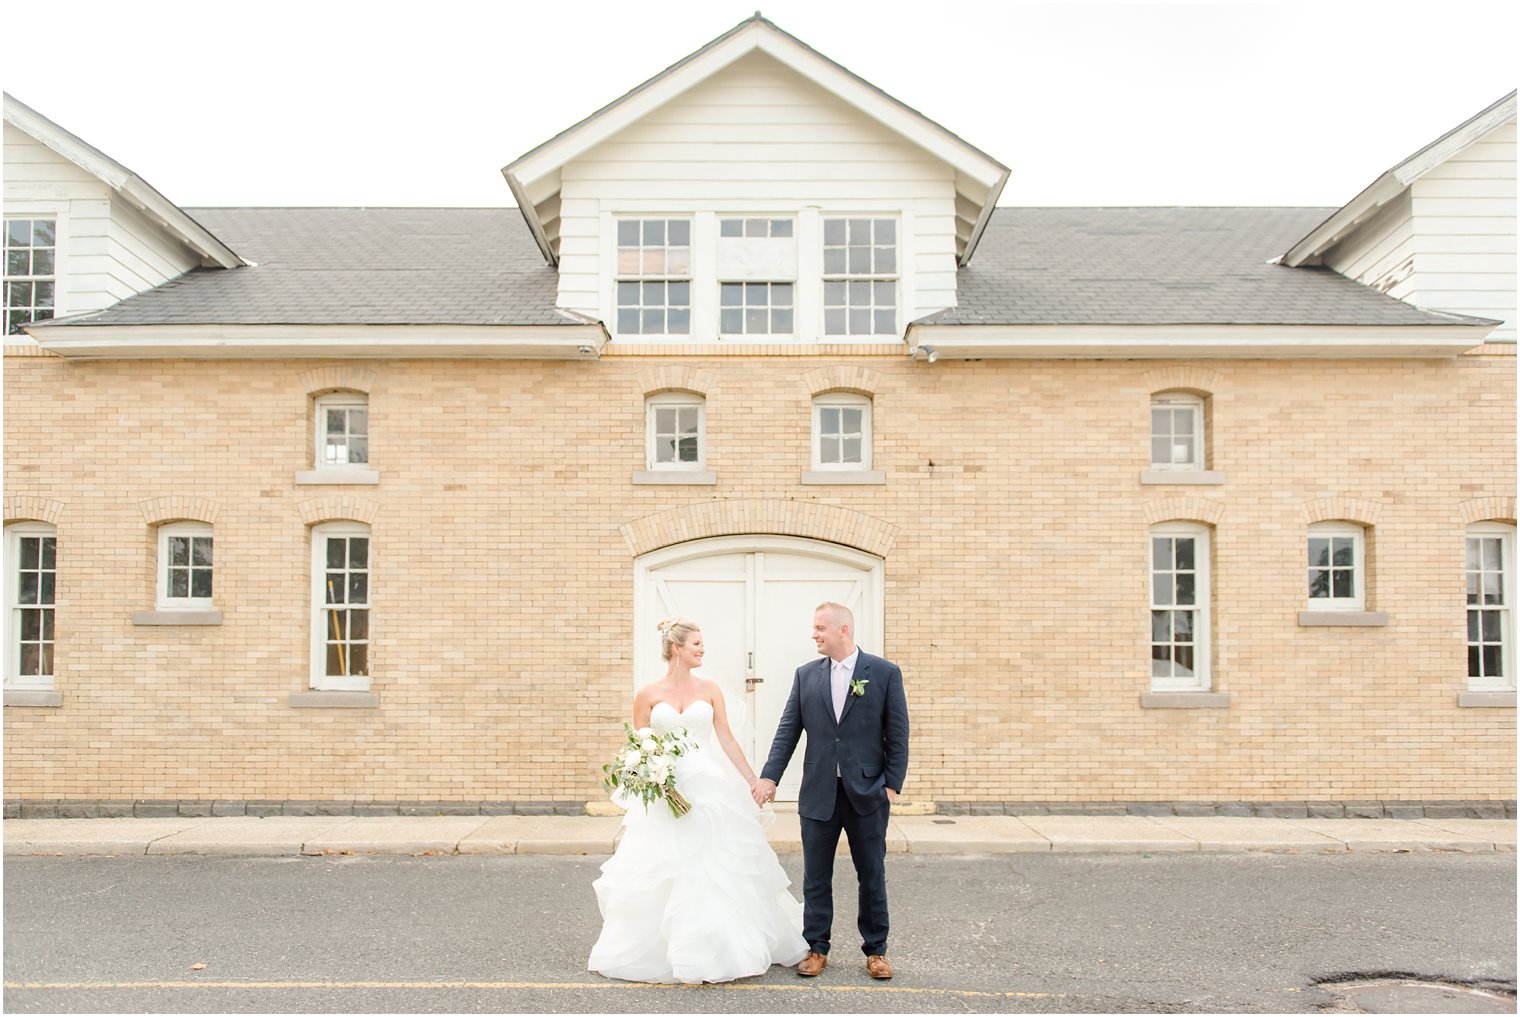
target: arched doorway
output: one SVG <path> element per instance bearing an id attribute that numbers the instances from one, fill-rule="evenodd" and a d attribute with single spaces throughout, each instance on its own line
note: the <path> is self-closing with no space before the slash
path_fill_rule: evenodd
<path id="1" fill-rule="evenodd" d="M 818 657 L 810 635 L 815 605 L 828 599 L 848 605 L 856 617 L 858 646 L 879 655 L 883 645 L 883 563 L 880 558 L 838 545 L 806 538 L 756 535 L 707 538 L 662 548 L 639 557 L 635 563 L 635 689 L 663 674 L 656 623 L 666 616 L 688 617 L 702 626 L 707 655 L 700 674 L 721 684 L 730 703 L 745 703 L 749 729 L 743 747 L 758 772 L 766 758 L 797 667 Z M 777 793 L 780 800 L 795 800 L 802 769 L 801 744 Z"/>

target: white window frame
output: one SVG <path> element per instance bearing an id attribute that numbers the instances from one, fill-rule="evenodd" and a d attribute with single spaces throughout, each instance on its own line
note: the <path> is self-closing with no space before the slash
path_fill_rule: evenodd
<path id="1" fill-rule="evenodd" d="M 1361 612 L 1366 610 L 1367 573 L 1365 560 L 1366 530 L 1362 525 L 1346 522 L 1325 522 L 1312 524 L 1308 527 L 1305 539 L 1306 583 L 1305 595 L 1308 611 L 1344 611 Z M 1311 582 L 1308 573 L 1319 569 L 1309 556 L 1309 541 L 1315 539 L 1332 540 L 1337 537 L 1353 539 L 1353 556 L 1352 573 L 1353 595 L 1349 597 L 1334 597 L 1333 592 L 1333 573 L 1331 580 L 1331 597 L 1311 597 L 1307 585 Z M 1333 567 L 1334 555 L 1332 542 L 1330 561 Z"/>
<path id="2" fill-rule="evenodd" d="M 330 676 L 326 674 L 327 632 L 325 575 L 327 571 L 326 556 L 328 537 L 365 537 L 370 539 L 366 570 L 369 576 L 365 608 L 369 613 L 366 641 L 371 651 L 375 645 L 373 619 L 374 543 L 370 527 L 362 523 L 343 521 L 319 524 L 311 528 L 311 629 L 310 688 L 320 691 L 370 691 L 371 675 Z M 367 654 L 367 666 L 373 671 L 373 652 Z"/>
<path id="3" fill-rule="evenodd" d="M 1199 471 L 1206 470 L 1204 430 L 1204 401 L 1202 397 L 1183 392 L 1165 392 L 1154 394 L 1151 399 L 1151 418 L 1149 430 L 1151 468 L 1156 470 Z M 1190 461 L 1180 463 L 1172 462 L 1157 462 L 1154 451 L 1156 435 L 1154 413 L 1158 408 L 1174 412 L 1179 409 L 1191 409 L 1193 426 L 1193 444 Z M 1175 450 L 1175 443 L 1169 443 L 1169 449 Z"/>
<path id="4" fill-rule="evenodd" d="M 20 617 L 19 588 L 20 540 L 24 537 L 53 537 L 55 541 L 54 582 L 53 608 L 54 612 L 54 649 L 53 672 L 57 670 L 57 572 L 56 527 L 43 522 L 29 521 L 14 524 L 5 528 L 4 626 L 4 688 L 31 691 L 53 691 L 55 674 L 24 676 L 20 674 Z"/>
<path id="5" fill-rule="evenodd" d="M 160 610 L 213 610 L 215 589 L 214 541 L 213 528 L 210 524 L 195 522 L 177 522 L 158 526 L 157 556 L 156 607 Z M 193 591 L 194 551 L 193 538 L 203 538 L 213 540 L 213 563 L 209 570 L 212 574 L 212 596 L 204 597 L 187 596 L 183 597 L 172 597 L 169 573 L 171 568 L 171 541 L 173 537 L 187 537 L 192 539 L 189 589 Z"/>
<path id="6" fill-rule="evenodd" d="M 829 392 L 814 397 L 812 404 L 812 443 L 811 466 L 814 471 L 863 472 L 872 470 L 872 400 L 864 396 L 842 392 Z M 862 459 L 861 463 L 824 462 L 822 456 L 822 441 L 823 437 L 822 418 L 824 409 L 862 409 L 861 437 L 862 441 Z"/>
<path id="7" fill-rule="evenodd" d="M 734 339 L 746 341 L 755 339 L 766 340 L 795 337 L 797 328 L 797 297 L 798 287 L 794 281 L 782 279 L 772 280 L 732 280 L 724 279 L 719 282 L 718 312 L 719 334 L 723 339 Z M 761 332 L 748 332 L 743 327 L 738 331 L 730 331 L 723 326 L 724 311 L 730 306 L 723 303 L 722 289 L 726 286 L 740 286 L 743 300 L 739 306 L 741 315 L 746 315 L 749 307 L 747 289 L 751 286 L 766 286 L 767 304 L 761 305 L 766 311 L 768 325 L 772 311 L 785 307 L 791 312 L 792 327 L 786 331 L 772 330 Z M 775 286 L 786 286 L 791 288 L 792 299 L 789 305 L 772 304 L 771 299 Z"/>
<path id="8" fill-rule="evenodd" d="M 817 237 L 819 264 L 821 268 L 817 325 L 817 332 L 820 342 L 880 341 L 883 337 L 899 338 L 903 331 L 905 292 L 905 218 L 901 213 L 827 211 L 820 217 Z M 873 241 L 875 230 L 874 221 L 887 220 L 894 223 L 894 271 L 887 273 L 872 272 L 860 273 L 848 271 L 829 272 L 826 267 L 826 248 L 839 246 L 827 243 L 828 226 L 833 220 L 847 222 L 861 219 L 872 221 Z M 872 311 L 872 330 L 864 333 L 846 331 L 832 334 L 828 330 L 828 312 L 830 308 L 827 297 L 829 283 L 846 283 L 866 282 L 872 284 L 891 282 L 894 294 L 894 326 L 891 332 L 875 332 L 875 315 Z M 848 251 L 848 232 L 845 245 Z"/>
<path id="9" fill-rule="evenodd" d="M 630 340 L 692 342 L 696 326 L 694 318 L 697 297 L 696 280 L 696 264 L 698 248 L 697 227 L 691 215 L 658 212 L 617 214 L 612 217 L 612 284 L 610 329 L 617 338 Z M 624 283 L 638 284 L 641 288 L 646 283 L 659 283 L 667 286 L 666 328 L 658 332 L 644 332 L 641 323 L 638 331 L 621 332 L 619 288 Z M 658 248 L 667 251 L 666 272 L 645 274 L 641 263 L 637 272 L 620 271 L 620 231 L 623 224 L 634 221 L 640 223 L 640 241 L 637 250 L 654 249 L 643 243 L 643 223 L 656 220 L 665 222 L 666 242 Z M 683 283 L 687 286 L 687 323 L 685 331 L 670 331 L 669 308 L 683 306 L 669 304 L 668 286 Z M 684 273 L 670 271 L 668 252 L 683 246 L 687 249 L 687 267 Z M 669 244 L 669 226 L 670 222 L 684 222 L 687 227 L 688 242 L 684 245 Z M 639 309 L 644 308 L 641 295 Z"/>
<path id="10" fill-rule="evenodd" d="M 1208 691 L 1211 687 L 1211 544 L 1212 534 L 1208 527 L 1195 523 L 1171 522 L 1154 525 L 1148 531 L 1146 544 L 1147 612 L 1146 660 L 1152 692 L 1185 692 Z M 1154 637 L 1152 611 L 1175 610 L 1177 605 L 1157 604 L 1155 596 L 1155 563 L 1152 539 L 1185 537 L 1194 539 L 1194 589 L 1193 676 L 1155 676 L 1151 656 Z"/>
<path id="11" fill-rule="evenodd" d="M 369 399 L 365 393 L 350 391 L 339 391 L 322 395 L 315 399 L 315 438 L 313 468 L 322 471 L 373 470 L 371 455 Z M 364 409 L 366 413 L 366 428 L 365 433 L 366 461 L 357 463 L 351 462 L 334 463 L 327 460 L 327 413 L 328 409 Z"/>
<path id="12" fill-rule="evenodd" d="M 64 280 L 61 269 L 66 219 L 61 212 L 48 209 L 24 210 L 25 202 L 21 207 L 7 210 L 0 225 L 0 253 L 6 260 L 0 263 L 0 285 L 4 291 L 0 296 L 0 325 L 7 345 L 35 344 L 35 340 L 21 332 L 10 334 L 9 281 L 24 281 L 50 280 L 53 285 L 53 301 L 50 318 L 46 319 L 31 318 L 31 321 L 49 320 L 63 316 L 67 313 L 63 307 L 62 295 Z M 12 221 L 35 221 L 41 219 L 52 220 L 54 229 L 53 270 L 50 276 L 27 275 L 14 277 L 9 274 L 8 253 L 9 228 Z"/>
<path id="13" fill-rule="evenodd" d="M 649 396 L 646 400 L 646 468 L 651 471 L 705 471 L 707 445 L 705 399 L 700 395 L 684 392 L 666 392 Z M 697 459 L 695 463 L 679 462 L 659 462 L 657 457 L 656 438 L 656 409 L 669 407 L 695 407 L 697 411 Z"/>
<path id="14" fill-rule="evenodd" d="M 1466 539 L 1481 537 L 1498 537 L 1501 541 L 1502 593 L 1504 600 L 1501 610 L 1501 649 L 1503 673 L 1495 677 L 1473 678 L 1469 661 L 1466 667 L 1469 691 L 1482 692 L 1511 691 L 1516 689 L 1516 636 L 1515 613 L 1517 581 L 1516 576 L 1516 527 L 1496 522 L 1482 522 L 1469 525 L 1465 531 L 1463 544 L 1464 560 L 1464 650 L 1469 649 L 1468 634 L 1468 617 L 1473 609 L 1466 605 Z"/>

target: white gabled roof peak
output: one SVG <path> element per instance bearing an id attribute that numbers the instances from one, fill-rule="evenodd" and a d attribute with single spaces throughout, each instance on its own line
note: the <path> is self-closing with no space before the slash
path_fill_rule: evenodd
<path id="1" fill-rule="evenodd" d="M 557 214 L 560 171 L 564 165 L 637 120 L 752 52 L 760 51 L 954 167 L 961 204 L 975 212 L 958 224 L 961 265 L 969 260 L 1010 172 L 1009 168 L 944 127 L 866 81 L 757 13 L 605 106 L 516 159 L 502 170 L 544 255 L 551 264 L 557 263 Z"/>
<path id="2" fill-rule="evenodd" d="M 1511 92 L 1420 149 L 1385 172 L 1280 257 L 1278 263 L 1291 267 L 1317 263 L 1326 252 L 1379 210 L 1403 193 L 1412 183 L 1504 124 L 1515 120 L 1517 107 L 1517 92 Z"/>
<path id="3" fill-rule="evenodd" d="M 200 255 L 205 262 L 227 268 L 242 266 L 245 261 L 186 213 L 135 173 L 82 139 L 5 93 L 3 97 L 3 116 L 5 121 L 102 181 L 134 206 L 156 221 L 170 234 Z"/>

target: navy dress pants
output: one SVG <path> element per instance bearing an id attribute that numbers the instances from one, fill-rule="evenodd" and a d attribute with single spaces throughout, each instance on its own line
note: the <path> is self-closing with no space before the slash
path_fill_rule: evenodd
<path id="1" fill-rule="evenodd" d="M 846 834 L 859 885 L 858 926 L 865 955 L 885 955 L 889 927 L 885 871 L 885 836 L 890 813 L 889 802 L 866 816 L 856 812 L 845 793 L 842 780 L 836 780 L 836 801 L 833 815 L 827 822 L 800 817 L 801 835 L 804 857 L 804 913 L 803 936 L 812 951 L 829 954 L 833 909 L 833 874 L 835 855 L 841 830 Z"/>

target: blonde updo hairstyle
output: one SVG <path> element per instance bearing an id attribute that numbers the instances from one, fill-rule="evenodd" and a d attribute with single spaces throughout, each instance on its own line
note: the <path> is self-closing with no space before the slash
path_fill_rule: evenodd
<path id="1" fill-rule="evenodd" d="M 693 622 L 687 619 L 672 617 L 660 621 L 657 626 L 662 635 L 661 648 L 662 658 L 667 661 L 671 660 L 674 647 L 685 644 L 690 635 L 700 631 L 699 627 Z"/>

